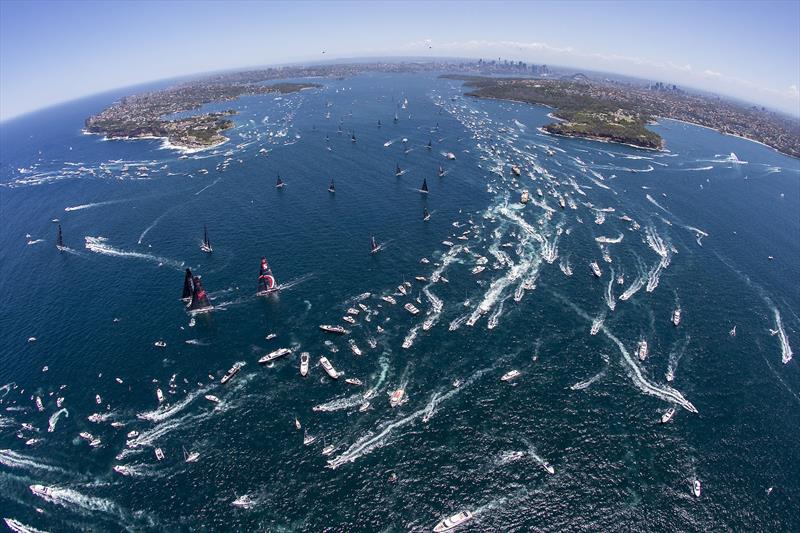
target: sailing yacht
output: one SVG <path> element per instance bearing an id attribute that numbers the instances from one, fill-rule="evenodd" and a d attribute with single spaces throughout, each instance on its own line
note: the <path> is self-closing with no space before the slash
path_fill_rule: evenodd
<path id="1" fill-rule="evenodd" d="M 427 145 L 427 149 L 430 150 L 432 149 L 432 143 L 430 139 L 429 140 Z"/>
<path id="2" fill-rule="evenodd" d="M 199 276 L 194 276 L 193 280 L 193 289 L 189 306 L 189 312 L 193 314 L 209 312 L 209 311 L 213 310 L 213 306 L 211 305 L 205 290 L 202 285 L 201 280 Z"/>
<path id="3" fill-rule="evenodd" d="M 424 208 L 423 213 L 423 221 L 427 221 L 430 219 L 431 215 L 427 208 Z"/>
<path id="4" fill-rule="evenodd" d="M 288 348 L 280 348 L 273 351 L 260 358 L 257 363 L 263 364 L 267 364 L 279 358 L 287 355 L 292 353 L 292 350 Z"/>
<path id="5" fill-rule="evenodd" d="M 184 283 L 181 299 L 187 302 L 191 301 L 193 292 L 192 273 L 190 269 L 186 267 Z"/>
<path id="6" fill-rule="evenodd" d="M 429 192 L 426 179 L 424 177 L 423 182 L 423 183 L 420 189 L 419 190 L 421 193 L 426 194 Z"/>
<path id="7" fill-rule="evenodd" d="M 393 121 L 395 124 L 399 121 L 397 113 L 395 113 L 393 120 Z"/>
<path id="8" fill-rule="evenodd" d="M 286 185 L 285 184 L 281 178 L 279 173 L 278 175 L 276 184 L 276 188 L 282 188 Z"/>
<path id="9" fill-rule="evenodd" d="M 58 224 L 58 232 L 57 237 L 56 248 L 60 251 L 64 251 L 66 248 L 63 241 L 62 229 L 60 224 Z"/>
<path id="10" fill-rule="evenodd" d="M 184 446 L 183 450 L 184 458 L 185 462 L 190 463 L 196 462 L 199 458 L 200 456 L 199 452 L 187 452 L 187 451 Z"/>
<path id="11" fill-rule="evenodd" d="M 332 178 L 329 186 L 327 190 L 331 193 L 335 193 L 335 186 L 334 181 Z"/>
<path id="12" fill-rule="evenodd" d="M 445 175 L 445 171 L 442 166 L 439 166 L 438 171 L 438 177 L 442 177 Z"/>
<path id="13" fill-rule="evenodd" d="M 355 132 L 351 133 L 351 141 L 352 143 L 356 143 L 356 137 L 354 133 Z"/>
<path id="14" fill-rule="evenodd" d="M 377 123 L 377 127 L 380 128 L 382 126 L 380 118 Z"/>
<path id="15" fill-rule="evenodd" d="M 213 248 L 211 247 L 210 242 L 208 238 L 207 228 L 208 227 L 204 226 L 204 236 L 203 241 L 200 247 L 200 249 L 204 252 L 209 253 L 213 252 Z"/>
<path id="16" fill-rule="evenodd" d="M 373 254 L 377 253 L 380 249 L 380 247 L 377 243 L 374 236 L 372 236 L 370 245 L 371 247 L 371 253 Z"/>
<path id="17" fill-rule="evenodd" d="M 402 176 L 403 174 L 403 172 L 399 164 L 396 164 L 396 169 L 395 173 L 396 177 Z"/>
<path id="18" fill-rule="evenodd" d="M 265 257 L 262 257 L 259 271 L 257 296 L 265 296 L 280 289 L 276 286 L 275 279 Z"/>

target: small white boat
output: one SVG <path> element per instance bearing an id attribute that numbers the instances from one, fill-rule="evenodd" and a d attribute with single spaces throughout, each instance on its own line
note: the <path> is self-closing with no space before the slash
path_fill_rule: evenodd
<path id="1" fill-rule="evenodd" d="M 319 326 L 320 330 L 325 332 L 330 333 L 341 335 L 348 333 L 348 330 L 340 326 L 329 325 L 327 324 L 323 324 Z"/>
<path id="2" fill-rule="evenodd" d="M 303 377 L 307 376 L 309 368 L 310 354 L 307 352 L 302 352 L 300 355 L 300 373 Z"/>
<path id="3" fill-rule="evenodd" d="M 409 302 L 404 305 L 404 309 L 406 309 L 410 314 L 415 315 L 419 314 L 420 310 L 412 304 Z"/>
<path id="4" fill-rule="evenodd" d="M 356 378 L 349 378 L 345 379 L 345 382 L 351 385 L 358 386 L 364 385 L 363 384 L 363 383 L 360 379 Z"/>
<path id="5" fill-rule="evenodd" d="M 333 445 L 328 445 L 323 448 L 322 453 L 323 456 L 328 456 L 332 454 L 336 449 L 337 448 Z"/>
<path id="6" fill-rule="evenodd" d="M 97 393 L 95 400 L 96 398 L 96 402 L 98 405 L 102 403 L 102 399 L 100 395 L 98 394 Z"/>
<path id="7" fill-rule="evenodd" d="M 310 435 L 306 432 L 304 436 L 303 444 L 307 446 L 312 444 L 316 439 L 316 437 Z"/>
<path id="8" fill-rule="evenodd" d="M 387 296 L 381 296 L 381 299 L 386 302 L 392 305 L 394 305 L 397 303 L 395 299 L 391 296 Z"/>
<path id="9" fill-rule="evenodd" d="M 154 342 L 154 346 L 161 348 L 163 348 L 167 346 L 166 342 L 162 340 L 159 340 Z"/>
<path id="10" fill-rule="evenodd" d="M 267 340 L 271 340 L 277 337 L 277 334 L 273 333 L 269 333 L 265 338 Z"/>
<path id="11" fill-rule="evenodd" d="M 521 374 L 518 370 L 514 369 L 506 373 L 501 377 L 501 381 L 506 382 L 508 382 L 520 376 Z"/>
<path id="12" fill-rule="evenodd" d="M 403 403 L 405 399 L 405 393 L 404 389 L 398 389 L 392 393 L 390 397 L 390 407 L 396 407 Z"/>
<path id="13" fill-rule="evenodd" d="M 675 309 L 672 315 L 671 322 L 672 320 L 673 325 L 677 327 L 680 323 L 681 319 L 681 310 L 682 309 L 679 308 Z"/>
<path id="14" fill-rule="evenodd" d="M 192 463 L 197 462 L 200 456 L 199 452 L 189 452 L 184 448 L 183 450 L 185 462 L 190 463 Z"/>
<path id="15" fill-rule="evenodd" d="M 530 198 L 529 191 L 526 189 L 522 191 L 520 201 L 522 204 L 526 204 L 529 202 Z"/>
<path id="16" fill-rule="evenodd" d="M 351 324 L 356 324 L 356 320 L 353 317 L 349 315 L 346 315 L 342 317 L 342 320 Z"/>
<path id="17" fill-rule="evenodd" d="M 436 533 L 440 533 L 452 530 L 470 520 L 473 516 L 470 511 L 463 511 L 444 519 L 435 525 L 433 531 Z"/>
<path id="18" fill-rule="evenodd" d="M 155 455 L 158 461 L 164 460 L 165 456 L 161 448 L 155 448 Z"/>
<path id="19" fill-rule="evenodd" d="M 637 354 L 640 360 L 644 361 L 648 355 L 648 346 L 646 340 L 642 340 L 638 342 L 637 350 Z"/>
<path id="20" fill-rule="evenodd" d="M 207 400 L 214 403 L 220 403 L 221 400 L 216 396 L 214 395 L 209 394 L 204 396 L 206 400 Z"/>
<path id="21" fill-rule="evenodd" d="M 295 418 L 294 423 L 296 429 L 298 430 L 302 429 L 302 426 L 299 420 L 300 419 Z"/>
<path id="22" fill-rule="evenodd" d="M 672 407 L 662 414 L 661 419 L 661 423 L 663 424 L 667 423 L 672 419 L 676 412 L 676 408 Z"/>
<path id="23" fill-rule="evenodd" d="M 128 432 L 126 436 L 130 439 L 137 437 L 140 434 L 138 433 L 140 432 L 133 430 L 129 432 Z"/>
<path id="24" fill-rule="evenodd" d="M 280 348 L 267 354 L 258 360 L 258 364 L 267 364 L 279 358 L 287 355 L 292 353 L 292 350 L 288 348 Z"/>
<path id="25" fill-rule="evenodd" d="M 355 356 L 361 356 L 364 354 L 363 353 L 359 347 L 358 347 L 353 339 L 350 339 L 348 343 L 351 349 Z"/>
<path id="26" fill-rule="evenodd" d="M 233 506 L 243 508 L 248 508 L 252 507 L 254 503 L 247 494 L 236 498 L 232 503 Z"/>
<path id="27" fill-rule="evenodd" d="M 730 330 L 729 334 L 731 337 L 735 337 L 736 335 L 736 326 L 735 326 Z"/>
<path id="28" fill-rule="evenodd" d="M 595 276 L 599 278 L 602 276 L 602 272 L 597 262 L 592 262 L 591 264 L 590 262 L 590 267 L 593 274 Z"/>
<path id="29" fill-rule="evenodd" d="M 359 412 L 364 412 L 369 409 L 370 405 L 370 402 L 366 401 L 359 406 Z"/>
<path id="30" fill-rule="evenodd" d="M 46 486 L 38 484 L 34 484 L 29 486 L 29 488 L 34 495 L 41 497 L 49 497 L 53 495 L 53 491 L 51 487 Z"/>
<path id="31" fill-rule="evenodd" d="M 357 316 L 359 315 L 360 311 L 361 310 L 352 307 L 347 309 L 346 313 L 350 315 Z"/>
<path id="32" fill-rule="evenodd" d="M 162 403 L 164 400 L 164 396 L 162 390 L 159 388 L 157 388 L 156 391 L 156 395 L 159 403 Z"/>
<path id="33" fill-rule="evenodd" d="M 485 266 L 481 265 L 478 265 L 471 270 L 472 274 L 479 274 L 485 270 Z"/>
<path id="34" fill-rule="evenodd" d="M 555 472 L 554 468 L 548 463 L 546 461 L 542 463 L 543 468 L 550 474 L 553 475 Z"/>
<path id="35" fill-rule="evenodd" d="M 455 154 L 451 152 L 447 152 L 445 155 L 446 159 L 451 160 L 455 160 L 456 158 Z"/>
<path id="36" fill-rule="evenodd" d="M 700 480 L 696 479 L 694 479 L 692 489 L 693 493 L 695 497 L 700 497 L 701 495 L 701 484 Z"/>
<path id="37" fill-rule="evenodd" d="M 322 356 L 320 359 L 320 363 L 323 368 L 328 375 L 333 379 L 338 379 L 339 373 L 335 369 L 330 362 L 326 357 Z"/>
<path id="38" fill-rule="evenodd" d="M 238 374 L 242 367 L 245 366 L 245 362 L 236 362 L 220 380 L 221 385 L 226 383 L 237 374 Z"/>
<path id="39" fill-rule="evenodd" d="M 35 403 L 39 412 L 44 411 L 44 406 L 41 397 L 37 396 L 36 395 Z"/>
<path id="40" fill-rule="evenodd" d="M 123 465 L 115 465 L 112 469 L 113 471 L 122 475 L 126 475 L 127 476 L 132 474 L 132 473 L 131 469 L 127 466 Z"/>

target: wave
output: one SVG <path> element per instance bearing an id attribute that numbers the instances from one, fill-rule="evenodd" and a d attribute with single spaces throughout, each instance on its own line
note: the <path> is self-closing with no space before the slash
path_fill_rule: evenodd
<path id="1" fill-rule="evenodd" d="M 607 355 L 603 354 L 603 359 L 606 364 L 603 369 L 589 379 L 575 383 L 569 388 L 572 390 L 583 390 L 587 388 L 597 381 L 601 379 L 606 375 L 608 368 L 609 359 Z"/>
<path id="2" fill-rule="evenodd" d="M 45 500 L 68 508 L 72 508 L 78 511 L 85 511 L 102 512 L 113 515 L 119 518 L 125 518 L 127 514 L 116 504 L 110 500 L 98 497 L 88 496 L 69 488 L 50 486 L 47 494 L 41 493 L 35 494 Z"/>
<path id="3" fill-rule="evenodd" d="M 167 265 L 178 270 L 183 270 L 185 263 L 170 259 L 143 253 L 121 250 L 107 244 L 108 238 L 97 236 L 99 237 L 85 236 L 85 248 L 90 251 L 96 253 L 113 257 L 119 257 L 140 259 L 160 264 Z"/>
<path id="4" fill-rule="evenodd" d="M 687 335 L 682 343 L 678 344 L 670 353 L 668 357 L 668 366 L 666 374 L 668 382 L 674 379 L 675 372 L 679 363 L 685 352 L 691 338 Z"/>
<path id="5" fill-rule="evenodd" d="M 200 194 L 209 188 L 213 186 L 219 182 L 222 178 L 221 176 L 217 178 L 213 181 L 213 182 L 194 193 L 194 195 L 198 195 Z"/>
<path id="6" fill-rule="evenodd" d="M 48 426 L 48 432 L 54 432 L 57 423 L 61 415 L 66 415 L 64 416 L 69 417 L 69 411 L 65 408 L 61 408 L 51 415 L 49 419 Z"/>
<path id="7" fill-rule="evenodd" d="M 12 531 L 16 533 L 46 533 L 46 532 L 24 524 L 15 519 L 11 518 L 4 518 L 4 521 L 7 527 Z"/>
<path id="8" fill-rule="evenodd" d="M 30 471 L 40 471 L 66 473 L 65 469 L 42 462 L 38 462 L 35 458 L 14 451 L 9 449 L 0 449 L 0 464 L 10 468 L 15 468 Z"/>
<path id="9" fill-rule="evenodd" d="M 148 421 L 159 422 L 166 420 L 179 413 L 201 395 L 205 394 L 211 387 L 205 387 L 187 395 L 184 399 L 174 404 L 166 406 L 159 406 L 158 408 L 151 411 L 144 412 L 137 414 L 137 418 Z"/>
<path id="10" fill-rule="evenodd" d="M 364 395 L 359 393 L 346 397 L 337 399 L 321 404 L 315 405 L 311 410 L 318 412 L 330 412 L 348 409 L 360 405 L 364 400 Z"/>

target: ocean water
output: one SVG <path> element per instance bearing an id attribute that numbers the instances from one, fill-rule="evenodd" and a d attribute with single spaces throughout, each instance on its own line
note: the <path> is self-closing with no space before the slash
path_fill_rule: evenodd
<path id="1" fill-rule="evenodd" d="M 315 80 L 324 87 L 291 95 L 250 97 L 205 108 L 238 108 L 228 144 L 186 156 L 157 140 L 111 141 L 81 133 L 82 120 L 120 95 L 94 97 L 3 124 L 0 176 L 0 505 L 2 516 L 44 531 L 101 530 L 425 531 L 462 508 L 475 513 L 464 531 L 799 530 L 800 485 L 800 374 L 794 358 L 800 336 L 800 167 L 798 161 L 751 142 L 669 120 L 652 127 L 667 140 L 667 153 L 545 135 L 537 129 L 549 121 L 544 107 L 462 98 L 460 83 L 427 75 L 370 74 L 342 80 Z M 216 309 L 191 320 L 179 298 L 186 266 L 201 277 Z M 266 255 L 283 290 L 267 298 L 255 296 L 259 259 Z M 361 388 L 328 379 L 317 363 L 324 354 L 345 377 L 361 378 Z M 256 359 L 278 347 L 291 347 L 293 354 L 263 368 Z M 318 330 L 319 323 L 346 324 L 351 334 L 335 338 Z M 356 303 L 367 305 L 351 327 L 340 319 Z M 226 386 L 218 380 L 237 360 L 247 364 Z M 392 409 L 387 396 L 400 387 L 408 394 L 405 404 Z M 299 353 L 311 353 L 310 376 L 299 377 Z M 204 224 L 215 250 L 209 256 L 199 250 Z M 57 252 L 55 218 L 61 221 L 67 251 Z M 634 353 L 641 338 L 650 346 L 644 362 Z M 49 497 L 32 494 L 33 483 L 54 488 Z M 383 245 L 379 254 L 368 253 L 372 234 Z M 200 453 L 197 463 L 185 463 L 183 449 Z M 509 384 L 499 378 L 514 368 L 522 374 Z M 658 421 L 671 406 L 677 413 L 667 425 Z M 422 311 L 413 317 L 401 307 L 408 301 Z M 80 432 L 89 432 L 101 442 L 91 448 Z M 683 312 L 678 328 L 669 321 L 675 308 Z M 600 280 L 590 274 L 592 260 L 603 270 Z M 407 297 L 396 293 L 403 281 L 412 284 Z M 694 479 L 702 481 L 701 497 L 691 494 Z M 519 204 L 522 189 L 530 190 L 531 203 Z M 358 410 L 371 389 L 370 409 Z M 304 431 L 317 441 L 304 447 Z M 378 298 L 394 294 L 396 306 Z M 425 178 L 431 193 L 417 191 Z M 287 186 L 275 189 L 278 172 Z M 355 357 L 350 339 L 364 352 Z"/>

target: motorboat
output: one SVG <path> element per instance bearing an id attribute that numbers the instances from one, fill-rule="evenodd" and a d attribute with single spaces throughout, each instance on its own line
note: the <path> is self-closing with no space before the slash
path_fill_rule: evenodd
<path id="1" fill-rule="evenodd" d="M 188 463 L 192 463 L 197 462 L 200 456 L 199 452 L 188 452 L 184 447 L 183 451 L 184 455 L 184 461 Z"/>
<path id="2" fill-rule="evenodd" d="M 216 396 L 214 395 L 209 394 L 204 396 L 206 400 L 207 400 L 213 403 L 220 403 L 221 400 Z"/>
<path id="3" fill-rule="evenodd" d="M 674 416 L 676 412 L 676 410 L 674 407 L 670 407 L 666 412 L 662 414 L 661 419 L 661 423 L 664 424 L 669 422 Z"/>
<path id="4" fill-rule="evenodd" d="M 381 296 L 381 299 L 386 302 L 392 305 L 394 305 L 397 303 L 395 299 L 391 296 L 385 295 L 387 296 Z"/>
<path id="5" fill-rule="evenodd" d="M 164 400 L 164 396 L 162 390 L 159 388 L 157 388 L 156 391 L 156 395 L 159 403 L 162 403 Z"/>
<path id="6" fill-rule="evenodd" d="M 360 379 L 356 378 L 348 378 L 344 381 L 350 385 L 359 386 L 363 385 L 363 383 Z"/>
<path id="7" fill-rule="evenodd" d="M 340 326 L 337 326 L 324 324 L 319 326 L 320 329 L 325 332 L 330 333 L 341 335 L 348 333 L 348 330 Z"/>
<path id="8" fill-rule="evenodd" d="M 695 497 L 700 497 L 701 495 L 701 483 L 699 479 L 694 479 L 693 481 L 692 490 Z"/>
<path id="9" fill-rule="evenodd" d="M 292 353 L 292 350 L 288 348 L 280 348 L 273 351 L 260 358 L 258 361 L 259 364 L 267 364 L 279 358 L 287 355 Z"/>
<path id="10" fill-rule="evenodd" d="M 599 278 L 602 276 L 602 272 L 597 262 L 596 261 L 589 264 L 593 275 Z"/>
<path id="11" fill-rule="evenodd" d="M 436 533 L 440 533 L 450 531 L 472 519 L 473 515 L 470 511 L 462 511 L 442 520 L 438 523 L 436 525 L 433 530 Z"/>
<path id="12" fill-rule="evenodd" d="M 522 374 L 517 370 L 515 369 L 506 373 L 501 377 L 501 381 L 508 382 L 516 378 Z"/>
<path id="13" fill-rule="evenodd" d="M 162 340 L 159 340 L 154 342 L 154 346 L 161 348 L 163 348 L 167 346 L 166 342 Z"/>
<path id="14" fill-rule="evenodd" d="M 349 315 L 346 315 L 341 318 L 344 320 L 344 321 L 354 325 L 356 322 L 355 318 Z"/>
<path id="15" fill-rule="evenodd" d="M 245 366 L 245 362 L 236 362 L 220 380 L 221 385 L 226 383 L 237 374 L 238 374 L 242 367 Z"/>
<path id="16" fill-rule="evenodd" d="M 644 361 L 648 355 L 648 346 L 646 340 L 642 340 L 638 342 L 637 350 L 637 354 L 640 360 Z"/>
<path id="17" fill-rule="evenodd" d="M 155 448 L 155 455 L 158 461 L 160 461 L 164 459 L 165 457 L 164 453 L 161 448 Z"/>
<path id="18" fill-rule="evenodd" d="M 300 372 L 301 376 L 305 377 L 308 373 L 309 367 L 310 354 L 307 352 L 302 352 L 300 355 Z"/>
<path id="19" fill-rule="evenodd" d="M 330 362 L 326 357 L 322 356 L 320 359 L 320 363 L 326 373 L 333 379 L 338 379 L 339 373 L 335 369 Z"/>
<path id="20" fill-rule="evenodd" d="M 404 389 L 397 389 L 391 394 L 389 402 L 391 407 L 396 407 L 403 403 L 405 399 L 405 393 Z"/>
<path id="21" fill-rule="evenodd" d="M 406 309 L 410 314 L 415 315 L 419 314 L 420 310 L 411 303 L 409 302 L 404 305 L 404 309 Z"/>
<path id="22" fill-rule="evenodd" d="M 679 308 L 675 309 L 672 315 L 671 322 L 672 320 L 673 325 L 677 327 L 680 323 L 681 319 L 681 310 L 682 309 Z"/>
<path id="23" fill-rule="evenodd" d="M 359 347 L 358 347 L 353 339 L 350 339 L 348 343 L 351 349 L 355 356 L 361 356 L 364 354 L 363 353 Z"/>

